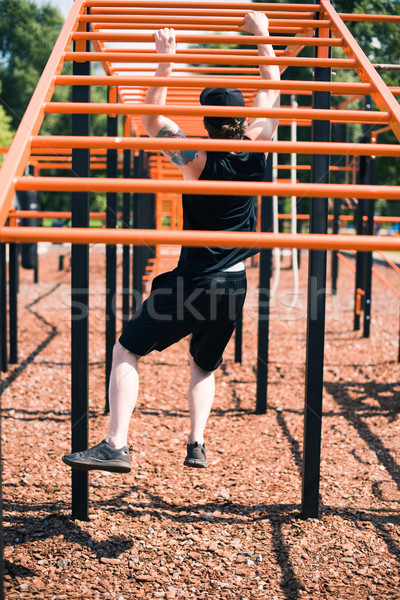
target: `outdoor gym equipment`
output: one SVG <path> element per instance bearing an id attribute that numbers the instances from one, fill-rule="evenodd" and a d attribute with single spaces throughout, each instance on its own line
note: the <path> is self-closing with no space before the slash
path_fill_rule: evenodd
<path id="1" fill-rule="evenodd" d="M 339 15 L 328 0 L 313 4 L 228 3 L 151 0 L 75 0 L 0 172 L 0 282 L 1 360 L 7 360 L 5 243 L 49 241 L 72 243 L 72 306 L 88 306 L 89 270 L 88 243 L 107 243 L 106 269 L 107 289 L 107 316 L 111 316 L 116 287 L 116 244 L 134 245 L 134 278 L 140 273 L 138 246 L 165 244 L 251 246 L 260 248 L 260 295 L 256 411 L 266 412 L 268 368 L 268 319 L 272 248 L 310 248 L 309 271 L 302 505 L 303 517 L 318 517 L 324 346 L 326 270 L 326 250 L 352 249 L 362 251 L 400 249 L 400 240 L 361 235 L 355 237 L 327 234 L 327 198 L 400 199 L 400 186 L 331 184 L 329 180 L 329 156 L 400 156 L 399 144 L 330 142 L 330 123 L 371 123 L 389 127 L 400 140 L 400 89 L 387 87 L 344 24 L 346 19 L 398 22 L 399 17 L 379 15 Z M 202 116 L 233 114 L 229 107 L 205 107 L 198 104 L 199 91 L 209 86 L 241 88 L 248 103 L 259 89 L 280 89 L 283 96 L 294 94 L 298 100 L 312 93 L 312 108 L 253 109 L 250 105 L 234 111 L 236 116 L 278 117 L 284 123 L 309 121 L 312 125 L 312 142 L 217 140 L 203 139 Z M 143 194 L 194 193 L 217 195 L 227 193 L 262 196 L 260 233 L 186 231 L 154 229 L 139 224 L 145 202 Z M 145 152 L 189 149 L 269 152 L 269 181 L 263 183 L 151 180 L 144 175 Z M 68 191 L 72 193 L 72 228 L 23 228 L 5 224 L 14 194 L 21 191 Z M 83 319 L 72 319 L 71 347 L 72 353 L 71 414 L 72 452 L 88 447 L 88 315 Z M 272 230 L 271 196 L 311 198 L 310 234 L 273 234 Z M 177 29 L 177 44 L 201 43 L 203 47 L 179 49 L 175 58 L 178 73 L 170 78 L 155 78 L 152 73 L 157 62 L 171 59 L 143 49 L 140 44 L 152 42 L 154 29 L 168 25 Z M 272 183 L 272 152 L 311 155 L 311 183 Z M 74 177 L 23 176 L 26 164 L 42 153 L 50 156 L 71 151 Z M 190 137 L 186 139 L 145 138 L 140 118 L 141 114 L 170 114 Z M 283 74 L 287 66 L 311 66 L 314 70 L 313 80 L 269 82 L 258 78 L 258 65 L 278 64 Z M 269 16 L 272 36 L 257 39 L 252 36 L 238 36 L 237 28 L 247 11 L 262 10 Z M 88 477 L 86 472 L 72 471 L 72 516 L 81 519 L 88 519 Z M 72 135 L 46 136 L 39 133 L 45 115 L 58 112 L 73 113 Z M 89 229 L 89 194 L 102 191 L 107 193 L 106 229 Z M 378 110 L 330 110 L 331 94 L 350 97 L 370 95 Z M 279 45 L 276 58 L 260 58 L 255 50 L 205 46 L 212 43 L 238 44 L 246 46 L 261 42 Z M 143 94 L 149 85 L 168 86 L 170 91 L 166 107 L 143 105 Z M 117 229 L 117 196 L 134 194 L 133 229 L 125 202 L 124 229 Z M 107 150 L 107 178 L 91 177 L 91 154 L 95 150 Z M 107 135 L 96 137 L 90 135 L 90 114 L 107 114 Z M 360 83 L 333 82 L 331 68 L 355 70 Z M 90 103 L 90 88 L 95 85 L 109 88 L 108 104 Z M 71 103 L 51 102 L 55 86 L 73 86 Z M 115 319 L 107 320 L 106 362 L 109 375 L 110 353 L 115 340 Z M 117 117 L 124 114 L 130 125 L 121 138 L 118 134 Z M 91 75 L 91 63 L 98 60 L 104 68 L 105 76 Z M 118 152 L 124 152 L 124 178 L 118 178 Z M 334 59 L 329 55 L 332 47 L 341 47 L 347 58 Z M 62 75 L 64 63 L 73 62 L 73 75 Z M 301 57 L 303 47 L 314 47 L 314 57 Z M 133 178 L 130 173 L 128 152 L 135 153 Z M 124 304 L 124 318 L 130 312 Z"/>

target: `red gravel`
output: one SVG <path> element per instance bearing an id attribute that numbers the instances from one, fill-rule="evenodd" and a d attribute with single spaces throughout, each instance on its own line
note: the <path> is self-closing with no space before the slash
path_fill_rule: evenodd
<path id="1" fill-rule="evenodd" d="M 268 410 L 267 415 L 255 416 L 256 310 L 257 269 L 248 269 L 250 289 L 245 310 L 243 364 L 233 363 L 233 342 L 229 345 L 223 366 L 217 373 L 217 393 L 207 433 L 209 469 L 202 471 L 182 467 L 189 424 L 186 394 L 189 376 L 187 339 L 161 354 L 152 354 L 141 363 L 141 390 L 131 429 L 134 468 L 128 476 L 100 473 L 90 474 L 90 521 L 84 522 L 70 519 L 70 470 L 61 461 L 61 455 L 70 451 L 70 368 L 69 303 L 70 273 L 58 271 L 58 247 L 41 256 L 40 284 L 32 284 L 32 272 L 21 271 L 19 306 L 19 365 L 11 365 L 8 374 L 2 375 L 3 479 L 7 600 L 39 598 L 59 600 L 72 598 L 107 599 L 166 598 L 274 600 L 320 599 L 353 600 L 400 599 L 399 572 L 400 546 L 399 524 L 400 482 L 398 435 L 399 431 L 400 371 L 398 360 L 399 301 L 374 278 L 371 339 L 363 339 L 360 332 L 352 332 L 353 274 L 340 264 L 339 295 L 327 303 L 324 409 L 321 474 L 321 519 L 300 519 L 304 387 L 306 259 L 302 260 L 299 306 L 290 310 L 291 271 L 284 268 L 278 298 L 272 310 Z M 91 251 L 90 390 L 90 441 L 97 444 L 106 432 L 107 418 L 104 414 L 104 255 L 98 246 Z M 399 276 L 382 265 L 377 268 L 399 289 Z"/>

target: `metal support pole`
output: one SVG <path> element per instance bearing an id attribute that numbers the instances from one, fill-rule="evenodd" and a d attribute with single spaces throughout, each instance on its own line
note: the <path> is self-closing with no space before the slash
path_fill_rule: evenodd
<path id="1" fill-rule="evenodd" d="M 142 259 L 142 248 L 136 245 L 133 249 L 132 274 L 132 290 L 133 294 L 132 299 L 132 314 L 134 314 L 141 304 L 142 292 L 142 273 L 141 269 Z M 137 193 L 133 193 L 133 228 L 137 229 L 141 227 L 142 218 L 141 211 L 141 194 Z M 134 157 L 134 178 L 143 178 L 143 168 L 144 154 L 142 150 Z"/>
<path id="2" fill-rule="evenodd" d="M 332 282 L 331 284 L 332 294 L 336 295 L 337 291 L 338 265 L 338 251 L 332 251 L 331 260 L 331 278 Z M 334 235 L 339 234 L 340 220 L 340 199 L 335 198 L 333 208 L 333 224 L 332 231 Z M 334 126 L 335 136 L 335 142 L 342 142 L 342 124 L 337 122 Z M 340 171 L 336 170 L 334 173 L 334 180 L 335 184 L 340 184 L 341 180 L 341 176 Z M 337 167 L 343 162 L 340 160 L 336 164 Z"/>
<path id="3" fill-rule="evenodd" d="M 304 423 L 302 497 L 302 513 L 304 518 L 318 518 L 322 407 L 325 322 L 326 266 L 326 251 L 318 250 L 309 252 L 308 302 L 307 325 L 306 372 Z M 310 233 L 327 233 L 328 199 L 322 198 L 311 198 Z M 329 183 L 329 155 L 313 155 L 312 159 L 311 178 L 312 183 Z M 330 121 L 312 121 L 312 141 L 330 142 Z M 313 109 L 330 109 L 330 92 L 313 92 Z M 331 69 L 316 67 L 314 71 L 314 81 L 331 82 Z M 316 35 L 321 35 L 320 31 L 316 30 Z"/>
<path id="4" fill-rule="evenodd" d="M 106 370 L 106 395 L 105 412 L 109 413 L 109 394 L 108 394 L 112 363 L 112 355 L 116 337 L 116 264 L 117 250 L 116 245 L 107 245 L 106 250 L 106 344 L 105 354 Z M 117 194 L 113 193 L 107 192 L 106 223 L 106 228 L 116 228 L 117 222 Z M 107 152 L 107 178 L 117 178 L 118 174 L 118 151 L 110 148 Z M 118 116 L 107 115 L 107 136 L 113 137 L 117 137 L 118 133 Z"/>
<path id="5" fill-rule="evenodd" d="M 272 249 L 265 249 L 260 251 L 259 284 L 259 300 L 258 333 L 257 370 L 256 414 L 265 414 L 267 410 L 268 367 L 269 343 L 269 314 L 270 292 L 270 283 L 272 272 Z M 261 231 L 266 232 L 272 232 L 273 226 L 272 197 L 263 197 L 261 208 Z M 272 181 L 272 154 L 270 153 L 267 159 L 267 170 L 266 181 Z"/>
<path id="6" fill-rule="evenodd" d="M 122 287 L 122 323 L 123 327 L 129 320 L 130 316 L 130 246 L 126 244 L 123 248 Z M 131 193 L 123 193 L 123 228 L 130 229 Z M 131 164 L 131 151 L 125 148 L 123 156 L 123 178 L 130 178 Z"/>
<path id="7" fill-rule="evenodd" d="M 234 359 L 236 363 L 242 363 L 242 350 L 243 328 L 243 309 L 239 315 L 236 323 L 235 332 L 235 357 Z"/>
<path id="8" fill-rule="evenodd" d="M 297 213 L 299 214 L 303 214 L 304 212 L 304 203 L 302 198 L 298 198 L 297 201 Z M 301 234 L 303 229 L 303 221 L 300 219 L 298 219 L 297 222 L 296 230 L 298 234 Z M 304 250 L 298 249 L 297 252 L 297 257 L 298 269 L 300 269 L 301 265 L 301 255 L 303 251 Z"/>
<path id="9" fill-rule="evenodd" d="M 7 372 L 8 368 L 7 343 L 7 283 L 6 260 L 6 247 L 5 243 L 0 243 L 0 368 L 2 372 Z"/>
<path id="10" fill-rule="evenodd" d="M 18 361 L 18 349 L 17 345 L 18 341 L 17 337 L 18 333 L 17 324 L 18 320 L 17 316 L 18 308 L 18 245 L 15 243 L 10 243 L 9 246 L 9 334 L 10 338 L 9 343 L 9 360 L 10 364 L 16 364 Z"/>
<path id="11" fill-rule="evenodd" d="M 64 255 L 60 255 L 59 258 L 59 265 L 58 270 L 61 271 L 64 269 Z"/>
<path id="12" fill-rule="evenodd" d="M 88 344 L 89 310 L 88 296 L 89 288 L 89 249 L 87 244 L 73 244 L 71 250 L 71 432 L 72 452 L 81 451 L 88 447 Z M 72 469 L 72 517 L 81 520 L 88 520 L 88 473 Z M 72 216 L 71 223 L 72 227 L 89 227 L 89 192 L 73 192 L 72 197 Z M 90 177 L 90 149 L 72 149 L 72 172 L 75 177 Z M 83 114 L 72 114 L 72 135 L 90 136 L 90 116 Z M 72 102 L 90 102 L 90 86 L 72 86 Z M 90 62 L 81 63 L 73 62 L 73 75 L 90 75 Z M 90 43 L 87 41 L 86 49 L 90 52 Z"/>
<path id="13" fill-rule="evenodd" d="M 359 296 L 364 290 L 363 286 L 364 284 L 364 275 L 365 269 L 364 265 L 365 261 L 365 252 L 357 251 L 356 256 L 355 290 L 354 295 L 354 331 L 358 331 L 360 328 L 360 307 L 364 304 L 360 302 Z M 357 235 L 362 235 L 364 232 L 364 216 L 366 216 L 366 200 L 360 198 L 358 202 L 357 219 Z M 366 173 L 365 162 L 366 157 L 360 156 L 360 183 L 366 183 L 365 174 Z"/>

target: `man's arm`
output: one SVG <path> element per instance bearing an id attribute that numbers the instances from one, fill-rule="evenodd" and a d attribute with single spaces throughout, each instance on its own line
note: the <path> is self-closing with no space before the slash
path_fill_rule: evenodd
<path id="1" fill-rule="evenodd" d="M 192 150 L 188 151 L 174 151 L 166 150 L 162 153 L 181 170 L 185 179 L 197 179 L 200 175 L 204 167 L 206 160 L 206 153 Z M 185 138 L 186 136 L 176 123 L 162 115 L 143 115 L 142 120 L 143 126 L 150 137 L 164 137 Z M 154 33 L 156 49 L 158 53 L 176 54 L 176 46 L 175 33 L 173 29 L 165 28 Z M 157 87 L 153 86 L 148 89 L 145 99 L 146 104 L 166 105 L 167 87 Z M 155 74 L 156 77 L 168 77 L 172 74 L 173 62 L 164 62 L 159 64 Z"/>
<path id="2" fill-rule="evenodd" d="M 246 135 L 253 140 L 271 140 L 278 126 L 278 119 L 258 118 L 254 118 L 249 120 L 250 124 L 246 131 Z M 260 12 L 251 12 L 246 15 L 244 24 L 239 27 L 240 31 L 251 33 L 258 36 L 269 36 L 268 24 L 268 19 L 264 13 Z M 277 90 L 260 90 L 255 99 L 253 106 L 260 108 L 278 108 L 280 105 L 280 92 Z M 278 65 L 259 65 L 261 79 L 279 81 L 281 76 Z M 268 44 L 260 44 L 258 47 L 259 56 L 276 57 L 272 45 Z"/>

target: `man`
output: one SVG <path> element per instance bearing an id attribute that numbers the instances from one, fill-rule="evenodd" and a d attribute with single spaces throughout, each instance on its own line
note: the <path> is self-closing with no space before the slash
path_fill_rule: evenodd
<path id="1" fill-rule="evenodd" d="M 138 361 L 154 349 L 161 351 L 191 333 L 189 361 L 191 368 L 189 399 L 191 430 L 187 447 L 185 466 L 203 468 L 207 466 L 204 438 L 204 431 L 213 401 L 215 388 L 213 371 L 221 364 L 223 352 L 234 330 L 237 319 L 243 306 L 246 292 L 246 274 L 243 261 L 258 250 L 239 248 L 196 248 L 182 247 L 177 269 L 154 278 L 150 296 L 126 326 L 114 349 L 109 393 L 110 403 L 110 421 L 108 435 L 101 443 L 85 451 L 63 456 L 63 462 L 74 468 L 84 470 L 97 469 L 116 472 L 127 472 L 131 470 L 127 440 L 130 418 L 136 403 L 139 382 Z M 165 151 L 164 153 L 181 171 L 185 180 L 211 180 L 264 181 L 266 154 L 241 152 Z M 214 230 L 253 231 L 256 227 L 253 197 L 183 195 L 184 230 Z M 250 119 L 248 127 L 243 118 L 204 117 L 204 124 L 210 138 L 234 139 L 271 140 L 277 126 L 277 120 L 258 118 Z M 200 94 L 201 105 L 245 106 L 241 92 L 235 89 L 207 88 Z M 184 134 L 176 124 L 163 116 L 143 116 L 143 124 L 149 136 L 184 138 Z M 262 12 L 249 12 L 239 30 L 259 36 L 268 36 L 268 19 Z M 170 54 L 172 58 L 176 51 L 175 35 L 173 29 L 164 29 L 154 33 L 157 52 Z M 259 90 L 253 106 L 267 108 L 279 106 L 279 92 L 272 90 Z M 166 105 L 167 87 L 149 87 L 145 100 L 147 104 Z M 261 78 L 267 80 L 280 80 L 279 67 L 260 65 Z M 172 62 L 160 63 L 155 75 L 159 77 L 170 77 L 173 68 Z M 258 45 L 259 56 L 275 57 L 272 45 Z"/>

